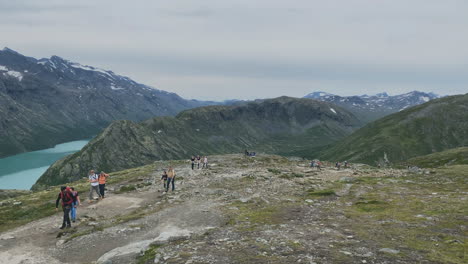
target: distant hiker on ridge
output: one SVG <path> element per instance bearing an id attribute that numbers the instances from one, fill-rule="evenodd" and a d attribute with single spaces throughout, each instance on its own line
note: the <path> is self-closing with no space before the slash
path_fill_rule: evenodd
<path id="1" fill-rule="evenodd" d="M 56 202 L 56 211 L 58 211 L 58 205 L 60 200 L 62 200 L 62 207 L 64 215 L 63 216 L 63 223 L 60 229 L 64 229 L 65 227 L 69 228 L 71 227 L 70 216 L 70 212 L 71 208 L 73 205 L 72 204 L 76 202 L 76 198 L 72 193 L 69 187 L 63 186 L 62 185 L 60 193 L 58 195 Z"/>
<path id="2" fill-rule="evenodd" d="M 208 160 L 206 156 L 204 156 L 203 161 L 203 167 L 201 168 L 206 168 L 207 170 L 208 166 Z"/>
<path id="3" fill-rule="evenodd" d="M 163 170 L 163 173 L 161 179 L 163 182 L 164 189 L 166 189 L 168 177 L 166 170 Z"/>
<path id="4" fill-rule="evenodd" d="M 201 159 L 200 155 L 197 155 L 197 159 L 196 157 L 197 163 L 197 169 L 200 169 L 200 165 Z"/>
<path id="5" fill-rule="evenodd" d="M 194 168 L 195 158 L 193 155 L 191 158 L 191 167 L 193 171 Z"/>
<path id="6" fill-rule="evenodd" d="M 97 193 L 99 198 L 101 198 L 101 195 L 99 191 L 99 183 L 98 176 L 95 172 L 94 170 L 91 170 L 88 175 L 88 177 L 90 184 L 89 199 L 89 203 L 90 203 L 94 200 L 93 193 L 94 192 L 96 192 Z"/>

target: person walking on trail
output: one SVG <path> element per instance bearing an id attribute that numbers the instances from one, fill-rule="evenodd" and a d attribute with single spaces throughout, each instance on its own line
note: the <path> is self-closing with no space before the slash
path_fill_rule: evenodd
<path id="1" fill-rule="evenodd" d="M 74 187 L 70 187 L 72 194 L 75 197 L 76 201 L 72 203 L 71 212 L 71 221 L 74 222 L 76 221 L 77 210 L 77 206 L 81 206 L 81 202 L 79 196 L 78 191 L 75 190 Z"/>
<path id="2" fill-rule="evenodd" d="M 195 158 L 193 155 L 191 158 L 191 164 L 192 170 L 194 170 Z"/>
<path id="3" fill-rule="evenodd" d="M 101 195 L 99 191 L 99 183 L 98 176 L 95 172 L 94 170 L 91 170 L 88 175 L 88 177 L 90 184 L 89 199 L 89 203 L 92 203 L 93 199 L 94 201 L 93 193 L 95 192 L 97 193 L 99 198 L 101 198 Z"/>
<path id="4" fill-rule="evenodd" d="M 64 215 L 63 216 L 63 223 L 60 229 L 64 229 L 65 227 L 69 228 L 71 227 L 70 216 L 70 211 L 73 206 L 73 203 L 76 202 L 76 198 L 72 193 L 69 187 L 63 186 L 62 185 L 60 193 L 58 195 L 56 202 L 56 206 L 55 210 L 58 211 L 58 205 L 60 200 L 62 200 L 62 207 Z"/>
<path id="5" fill-rule="evenodd" d="M 196 157 L 197 163 L 197 169 L 200 169 L 201 158 L 200 155 L 197 155 L 197 159 Z"/>
<path id="6" fill-rule="evenodd" d="M 99 192 L 101 196 L 102 199 L 106 198 L 105 197 L 105 187 L 106 181 L 109 176 L 109 174 L 104 173 L 106 172 L 101 171 L 98 178 L 99 188 Z"/>
<path id="7" fill-rule="evenodd" d="M 173 168 L 170 166 L 167 172 L 167 178 L 166 191 L 167 193 L 169 189 L 169 185 L 172 184 L 172 191 L 176 190 L 175 189 L 175 178 L 176 174 Z"/>
<path id="8" fill-rule="evenodd" d="M 319 171 L 321 171 L 322 163 L 323 162 L 319 161 L 315 164 L 317 164 L 317 167 Z"/>
<path id="9" fill-rule="evenodd" d="M 166 189 L 168 179 L 168 175 L 166 171 L 167 170 L 163 170 L 163 173 L 161 179 L 163 182 L 164 189 Z"/>
<path id="10" fill-rule="evenodd" d="M 206 156 L 204 156 L 203 160 L 203 164 L 202 168 L 203 168 L 207 169 L 208 167 L 208 160 Z"/>

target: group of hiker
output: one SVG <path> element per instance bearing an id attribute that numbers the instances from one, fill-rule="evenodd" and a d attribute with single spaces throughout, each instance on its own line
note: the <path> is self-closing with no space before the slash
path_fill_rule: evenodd
<path id="1" fill-rule="evenodd" d="M 349 166 L 349 165 L 348 161 L 343 161 L 345 162 L 336 162 L 335 164 L 335 168 L 337 168 L 337 170 L 340 170 L 342 165 L 345 167 L 343 168 L 348 168 Z"/>
<path id="2" fill-rule="evenodd" d="M 56 203 L 56 210 L 58 210 L 58 206 L 61 199 L 62 209 L 64 214 L 63 217 L 63 223 L 60 229 L 69 228 L 71 227 L 71 223 L 76 221 L 77 206 L 81 206 L 81 203 L 78 192 L 74 187 L 62 186 L 57 198 Z M 88 175 L 88 180 L 90 183 L 89 199 L 89 203 L 92 203 L 94 200 L 94 193 L 97 193 L 99 199 L 104 199 L 105 195 L 105 187 L 107 179 L 110 176 L 104 172 L 96 173 L 91 169 Z M 71 219 L 69 218 L 71 213 Z"/>
<path id="3" fill-rule="evenodd" d="M 316 168 L 316 169 L 321 171 L 321 169 L 323 165 L 321 161 L 317 160 L 312 160 L 310 163 L 310 167 L 315 168 Z"/>
<path id="4" fill-rule="evenodd" d="M 196 156 L 191 156 L 191 167 L 193 171 L 196 163 L 197 165 L 197 169 L 200 169 L 200 165 L 202 162 L 202 169 L 204 168 L 208 168 L 208 160 L 207 156 L 204 156 L 203 158 L 198 155 L 195 157 Z"/>

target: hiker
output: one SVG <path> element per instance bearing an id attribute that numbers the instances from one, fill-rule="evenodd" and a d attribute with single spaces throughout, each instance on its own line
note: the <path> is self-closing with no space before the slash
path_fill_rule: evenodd
<path id="1" fill-rule="evenodd" d="M 191 163 L 192 171 L 194 168 L 195 157 L 193 155 L 191 158 Z"/>
<path id="2" fill-rule="evenodd" d="M 163 170 L 163 173 L 161 179 L 163 182 L 164 189 L 166 189 L 168 177 L 166 170 Z"/>
<path id="3" fill-rule="evenodd" d="M 346 161 L 344 161 L 344 168 L 348 168 L 348 162 Z"/>
<path id="4" fill-rule="evenodd" d="M 89 199 L 89 203 L 92 203 L 94 198 L 93 196 L 93 192 L 95 192 L 97 193 L 99 198 L 101 198 L 101 195 L 99 191 L 99 183 L 98 176 L 95 172 L 94 170 L 91 170 L 88 175 L 88 177 L 90 184 Z"/>
<path id="5" fill-rule="evenodd" d="M 106 198 L 105 197 L 105 187 L 106 181 L 109 176 L 109 174 L 107 174 L 104 172 L 102 170 L 98 177 L 99 188 L 99 192 L 101 196 L 102 199 Z"/>
<path id="6" fill-rule="evenodd" d="M 206 168 L 207 170 L 208 166 L 208 160 L 206 156 L 204 156 L 203 161 L 203 167 L 201 168 Z"/>
<path id="7" fill-rule="evenodd" d="M 245 156 L 249 156 L 249 153 L 247 149 L 246 149 L 244 153 L 245 153 Z"/>
<path id="8" fill-rule="evenodd" d="M 322 171 L 321 170 L 322 165 L 321 161 L 319 161 L 316 163 L 317 165 L 318 170 Z"/>
<path id="9" fill-rule="evenodd" d="M 79 196 L 78 191 L 75 190 L 74 187 L 70 187 L 72 194 L 75 197 L 76 201 L 72 203 L 71 212 L 71 221 L 74 223 L 76 220 L 77 206 L 81 206 L 81 202 Z"/>
<path id="10" fill-rule="evenodd" d="M 340 170 L 341 164 L 340 162 L 336 162 L 335 167 L 338 169 L 336 170 Z"/>
<path id="11" fill-rule="evenodd" d="M 76 198 L 72 193 L 69 187 L 63 186 L 62 185 L 60 193 L 58 195 L 56 202 L 56 211 L 58 211 L 58 205 L 60 200 L 62 200 L 62 207 L 64 214 L 63 219 L 63 223 L 60 229 L 64 229 L 65 227 L 69 228 L 71 227 L 70 216 L 70 211 L 72 207 L 74 202 L 76 202 Z"/>
<path id="12" fill-rule="evenodd" d="M 176 174 L 172 166 L 170 166 L 167 172 L 167 177 L 166 192 L 168 192 L 169 188 L 169 186 L 172 182 L 172 191 L 174 191 L 175 187 L 174 183 Z"/>
<path id="13" fill-rule="evenodd" d="M 200 169 L 200 166 L 201 158 L 198 154 L 196 159 L 197 161 L 197 169 Z"/>

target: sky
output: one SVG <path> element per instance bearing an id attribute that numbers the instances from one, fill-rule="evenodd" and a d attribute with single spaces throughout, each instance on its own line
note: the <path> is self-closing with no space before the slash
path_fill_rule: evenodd
<path id="1" fill-rule="evenodd" d="M 417 90 L 445 95 L 468 93 L 468 0 L 273 0 L 170 0 L 137 0 L 131 1 L 109 0 L 85 0 L 75 1 L 53 0 L 0 0 L 0 48 L 8 47 L 25 55 L 40 58 L 56 55 L 75 62 L 110 70 L 156 88 L 176 93 L 185 98 L 207 100 L 270 98 L 284 95 L 301 97 L 314 91 L 322 91 L 342 95 L 374 94 L 385 91 L 392 95 Z"/>

